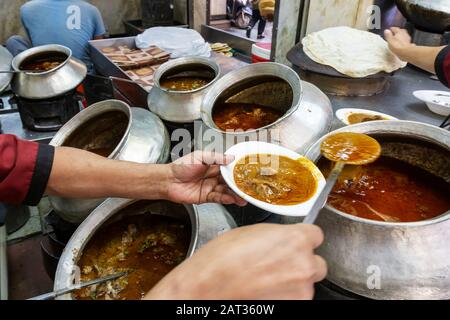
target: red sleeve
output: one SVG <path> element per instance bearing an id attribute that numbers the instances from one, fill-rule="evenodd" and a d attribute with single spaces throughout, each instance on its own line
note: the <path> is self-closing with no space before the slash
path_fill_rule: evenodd
<path id="1" fill-rule="evenodd" d="M 439 79 L 442 83 L 448 87 L 450 87 L 450 46 L 448 46 L 442 50 L 439 54 L 436 60 L 435 65 L 436 73 Z"/>
<path id="2" fill-rule="evenodd" d="M 47 145 L 42 145 L 32 142 L 21 140 L 12 135 L 0 134 L 0 202 L 16 204 L 22 203 L 29 205 L 36 205 L 40 200 L 45 191 L 53 162 L 54 148 Z"/>

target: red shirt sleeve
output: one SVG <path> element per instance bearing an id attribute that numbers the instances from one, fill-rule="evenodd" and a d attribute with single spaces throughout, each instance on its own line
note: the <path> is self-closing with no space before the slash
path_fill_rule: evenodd
<path id="1" fill-rule="evenodd" d="M 42 145 L 32 142 L 21 140 L 12 135 L 0 134 L 0 202 L 15 204 L 23 203 L 29 205 L 36 205 L 40 200 L 45 191 L 53 162 L 54 148 L 47 145 Z"/>
<path id="2" fill-rule="evenodd" d="M 448 46 L 442 50 L 439 54 L 436 60 L 435 65 L 436 73 L 439 79 L 445 86 L 450 87 L 450 46 Z"/>

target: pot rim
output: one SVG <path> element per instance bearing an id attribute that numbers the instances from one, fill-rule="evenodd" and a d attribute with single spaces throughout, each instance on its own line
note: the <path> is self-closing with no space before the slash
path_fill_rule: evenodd
<path id="1" fill-rule="evenodd" d="M 239 80 L 236 82 L 240 82 L 245 79 L 268 76 L 278 78 L 288 83 L 294 93 L 295 89 L 292 82 L 278 75 L 274 76 L 270 71 L 258 70 L 265 67 L 265 66 L 276 67 L 291 73 L 294 77 L 294 81 L 298 83 L 299 91 L 298 98 L 294 95 L 292 105 L 285 113 L 285 114 L 276 121 L 266 126 L 256 129 L 245 131 L 225 131 L 217 127 L 217 126 L 212 118 L 212 113 L 205 112 L 202 106 L 201 112 L 202 120 L 208 128 L 214 130 L 219 133 L 224 134 L 237 136 L 246 135 L 269 129 L 276 126 L 294 113 L 300 108 L 303 95 L 303 87 L 302 82 L 298 74 L 289 67 L 279 63 L 273 62 L 264 62 L 256 64 L 252 64 L 231 72 L 222 77 L 219 81 L 217 81 L 205 97 L 204 102 L 211 95 L 214 88 L 222 86 L 222 83 L 228 84 L 231 79 L 237 74 L 245 73 L 248 70 L 255 69 L 252 75 Z M 220 95 L 220 93 L 214 97 L 213 105 L 211 111 L 213 111 L 214 105 Z M 229 87 L 231 85 L 227 85 L 225 89 Z M 235 81 L 232 85 L 236 83 Z"/>
<path id="2" fill-rule="evenodd" d="M 57 67 L 47 71 L 39 72 L 25 72 L 24 74 L 32 76 L 37 76 L 46 75 L 55 72 L 65 66 L 68 62 L 72 58 L 73 54 L 71 49 L 65 46 L 56 44 L 48 44 L 50 45 L 45 45 L 31 48 L 22 52 L 14 58 L 12 62 L 12 66 L 15 71 L 20 71 L 20 64 L 27 58 L 34 55 L 45 52 L 49 52 L 54 51 L 63 53 L 68 56 L 66 60 Z"/>
<path id="3" fill-rule="evenodd" d="M 336 209 L 326 202 L 325 208 L 341 217 L 345 218 L 357 223 L 390 228 L 409 227 L 422 227 L 437 224 L 450 219 L 450 210 L 434 218 L 426 220 L 413 222 L 398 222 L 394 223 L 367 219 L 354 216 Z M 435 126 L 419 122 L 409 121 L 402 121 L 404 120 L 396 121 L 387 120 L 385 121 L 379 121 L 367 123 L 362 123 L 344 127 L 331 132 L 323 137 L 312 146 L 306 153 L 306 157 L 310 157 L 313 150 L 318 148 L 327 137 L 340 132 L 348 132 L 349 128 L 351 132 L 361 132 L 360 128 L 364 129 L 369 126 L 387 124 L 394 124 L 399 127 L 402 124 L 412 124 L 419 125 L 436 132 L 446 132 L 446 131 Z M 392 133 L 400 135 L 409 135 L 405 132 L 395 131 L 394 127 L 387 130 L 382 128 L 371 128 L 365 131 L 366 134 L 371 135 L 386 133 Z M 430 142 L 450 150 L 450 148 L 429 137 L 419 136 L 416 134 L 415 138 L 420 139 L 420 137 Z M 310 160 L 316 163 L 319 158 Z M 450 139 L 450 132 L 447 132 L 449 136 Z"/>
<path id="4" fill-rule="evenodd" d="M 113 152 L 106 158 L 110 159 L 114 159 L 126 142 L 133 121 L 133 117 L 130 106 L 123 101 L 111 99 L 112 100 L 106 100 L 96 103 L 81 111 L 61 128 L 51 140 L 50 145 L 57 147 L 58 146 L 62 146 L 65 142 L 81 125 L 104 113 L 116 110 L 124 112 L 128 118 L 128 122 L 126 130 Z M 109 106 L 113 108 L 106 108 Z"/>
<path id="5" fill-rule="evenodd" d="M 196 93 L 204 90 L 213 85 L 221 76 L 221 69 L 219 65 L 213 60 L 209 58 L 201 57 L 181 57 L 167 62 L 161 65 L 156 71 L 154 75 L 154 86 L 165 93 L 177 95 L 184 95 Z M 190 64 L 201 64 L 211 68 L 215 73 L 215 77 L 209 83 L 202 87 L 197 89 L 186 91 L 175 91 L 168 89 L 162 88 L 160 85 L 160 79 L 165 73 L 173 68 L 184 65 L 188 65 Z"/>

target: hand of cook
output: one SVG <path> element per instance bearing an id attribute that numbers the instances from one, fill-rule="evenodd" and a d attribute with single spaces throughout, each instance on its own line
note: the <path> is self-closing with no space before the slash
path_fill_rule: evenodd
<path id="1" fill-rule="evenodd" d="M 147 295 L 144 299 L 156 299 L 195 300 L 200 299 L 229 300 L 312 299 L 314 295 L 314 284 L 323 280 L 327 272 L 326 262 L 313 252 L 323 241 L 323 233 L 318 227 L 311 225 L 278 225 L 261 224 L 230 231 L 203 247 L 199 251 L 176 268 L 156 285 Z"/>
<path id="2" fill-rule="evenodd" d="M 401 60 L 406 61 L 408 60 L 407 54 L 408 54 L 411 47 L 416 46 L 412 43 L 412 39 L 407 30 L 396 27 L 392 27 L 392 28 L 385 30 L 384 34 L 387 42 L 388 42 L 390 50 L 398 56 Z"/>
<path id="3" fill-rule="evenodd" d="M 211 152 L 199 152 L 197 151 L 178 160 L 169 165 L 170 167 L 168 181 L 168 188 L 167 192 L 169 200 L 179 203 L 198 204 L 212 202 L 219 203 L 227 205 L 234 204 L 241 206 L 245 206 L 247 202 L 235 194 L 224 182 L 220 172 L 220 166 L 229 164 L 234 161 L 234 157 Z"/>

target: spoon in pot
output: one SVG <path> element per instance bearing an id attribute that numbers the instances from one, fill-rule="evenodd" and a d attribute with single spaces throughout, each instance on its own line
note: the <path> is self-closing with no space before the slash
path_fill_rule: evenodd
<path id="1" fill-rule="evenodd" d="M 381 147 L 378 141 L 367 135 L 356 133 L 340 133 L 330 136 L 324 140 L 321 146 L 321 152 L 324 157 L 335 163 L 324 188 L 319 195 L 311 210 L 302 223 L 309 224 L 314 224 L 321 210 L 325 204 L 345 165 L 365 165 L 376 161 L 381 156 Z"/>

